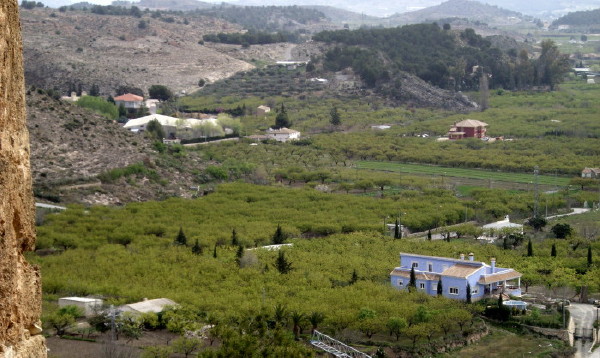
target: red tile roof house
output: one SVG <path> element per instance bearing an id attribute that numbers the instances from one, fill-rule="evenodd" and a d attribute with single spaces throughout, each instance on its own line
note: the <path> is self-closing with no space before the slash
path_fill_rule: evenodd
<path id="1" fill-rule="evenodd" d="M 587 167 L 582 170 L 581 177 L 584 178 L 600 178 L 600 168 L 587 168 Z"/>
<path id="2" fill-rule="evenodd" d="M 143 97 L 132 94 L 131 93 L 127 93 L 120 96 L 114 97 L 115 103 L 118 106 L 122 103 L 126 109 L 137 109 L 141 107 L 143 102 Z"/>
<path id="3" fill-rule="evenodd" d="M 455 123 L 448 133 L 448 138 L 452 140 L 467 138 L 482 138 L 486 137 L 486 129 L 487 123 L 476 120 L 471 119 L 468 119 Z"/>

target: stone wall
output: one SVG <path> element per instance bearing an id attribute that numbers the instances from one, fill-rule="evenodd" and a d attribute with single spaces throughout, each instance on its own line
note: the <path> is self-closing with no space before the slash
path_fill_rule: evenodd
<path id="1" fill-rule="evenodd" d="M 28 264 L 22 254 L 33 249 L 35 244 L 34 205 L 32 194 L 29 155 L 29 139 L 25 124 L 25 110 L 22 44 L 20 30 L 19 12 L 17 0 L 0 0 L 0 7 L 0 357 L 10 358 L 33 357 L 47 357 L 47 351 L 40 327 L 41 301 L 41 282 L 38 269 Z"/>

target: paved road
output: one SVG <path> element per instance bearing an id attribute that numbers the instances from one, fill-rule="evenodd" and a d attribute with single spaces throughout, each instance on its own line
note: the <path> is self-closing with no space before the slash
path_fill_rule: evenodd
<path id="1" fill-rule="evenodd" d="M 595 306 L 588 304 L 572 303 L 568 308 L 571 315 L 575 323 L 576 328 L 583 328 L 592 329 L 594 320 L 596 319 L 597 310 Z M 575 344 L 577 351 L 574 358 L 600 358 L 600 349 L 598 349 L 593 353 L 589 353 L 591 346 L 591 341 L 587 340 L 585 342 L 581 340 L 577 340 Z"/>

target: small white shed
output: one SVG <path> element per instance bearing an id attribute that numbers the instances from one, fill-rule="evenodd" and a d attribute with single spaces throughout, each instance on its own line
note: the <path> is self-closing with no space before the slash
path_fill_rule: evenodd
<path id="1" fill-rule="evenodd" d="M 80 308 L 84 311 L 85 316 L 88 317 L 94 315 L 102 306 L 103 302 L 101 299 L 80 297 L 65 297 L 63 298 L 59 298 L 58 303 L 59 307 L 63 307 L 68 305 L 72 305 L 76 306 Z"/>

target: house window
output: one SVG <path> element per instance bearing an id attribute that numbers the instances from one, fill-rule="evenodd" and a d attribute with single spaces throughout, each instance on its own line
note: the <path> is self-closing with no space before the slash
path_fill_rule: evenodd
<path id="1" fill-rule="evenodd" d="M 476 286 L 472 288 L 471 293 L 474 294 L 478 294 L 478 287 Z"/>
<path id="2" fill-rule="evenodd" d="M 432 285 L 432 289 L 433 291 L 437 291 L 438 284 L 437 283 L 433 283 Z"/>
<path id="3" fill-rule="evenodd" d="M 449 289 L 449 293 L 453 295 L 458 295 L 459 293 L 459 289 L 456 287 L 450 287 Z"/>
<path id="4" fill-rule="evenodd" d="M 404 284 L 402 280 L 398 280 L 398 287 L 402 288 Z"/>
<path id="5" fill-rule="evenodd" d="M 421 289 L 425 289 L 425 283 L 419 283 L 419 288 Z"/>
<path id="6" fill-rule="evenodd" d="M 429 272 L 433 272 L 433 265 L 432 263 L 428 263 L 428 270 Z"/>
<path id="7" fill-rule="evenodd" d="M 412 267 L 414 268 L 418 268 L 418 262 L 412 262 Z"/>

